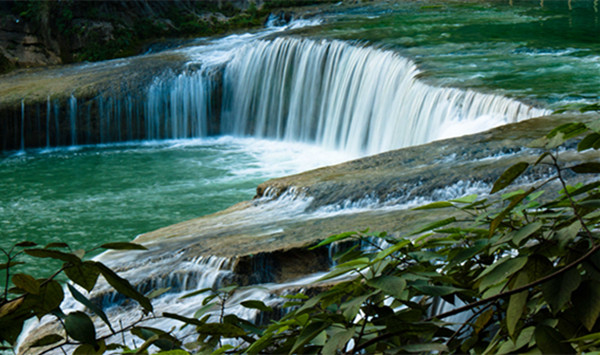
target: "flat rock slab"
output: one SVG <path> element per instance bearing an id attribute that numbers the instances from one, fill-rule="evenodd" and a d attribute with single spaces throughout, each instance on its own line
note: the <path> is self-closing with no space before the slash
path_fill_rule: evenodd
<path id="1" fill-rule="evenodd" d="M 567 121 L 598 119 L 597 115 L 559 115 L 533 119 L 497 128 L 486 132 L 393 151 L 295 175 L 267 181 L 259 186 L 255 200 L 240 203 L 220 212 L 156 230 L 139 236 L 135 241 L 146 244 L 156 252 L 168 250 L 193 255 L 214 255 L 234 257 L 307 246 L 336 233 L 369 229 L 373 231 L 386 231 L 390 233 L 405 234 L 434 219 L 439 219 L 439 214 L 426 211 L 412 211 L 410 207 L 433 200 L 443 200 L 474 192 L 486 194 L 493 183 L 506 168 L 520 161 L 535 162 L 541 150 L 524 147 L 533 139 L 543 136 L 556 126 Z M 598 160 L 597 151 L 579 154 L 569 150 L 560 154 L 563 160 Z M 531 171 L 520 183 L 524 184 L 553 173 L 550 168 L 542 166 Z"/>

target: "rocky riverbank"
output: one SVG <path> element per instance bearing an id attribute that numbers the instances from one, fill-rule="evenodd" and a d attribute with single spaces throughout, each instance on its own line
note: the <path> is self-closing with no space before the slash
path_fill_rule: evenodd
<path id="1" fill-rule="evenodd" d="M 5 1 L 0 3 L 0 74 L 14 69 L 56 65 L 87 61 L 96 61 L 128 56 L 147 51 L 154 45 L 163 48 L 180 42 L 182 38 L 200 37 L 225 33 L 236 30 L 263 26 L 272 11 L 280 14 L 283 20 L 291 18 L 289 7 L 332 2 L 325 0 L 295 1 L 261 0 L 146 1 L 136 0 L 132 1 Z M 169 38 L 178 38 L 175 42 Z"/>

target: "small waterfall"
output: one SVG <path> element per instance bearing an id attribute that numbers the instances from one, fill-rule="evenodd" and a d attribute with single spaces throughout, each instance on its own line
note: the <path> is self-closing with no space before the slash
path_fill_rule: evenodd
<path id="1" fill-rule="evenodd" d="M 55 101 L 53 107 L 54 111 L 55 127 L 55 136 L 56 146 L 60 145 L 60 123 L 59 119 L 60 105 L 58 101 Z"/>
<path id="2" fill-rule="evenodd" d="M 492 122 L 507 123 L 545 114 L 547 111 L 533 108 L 515 100 L 496 95 L 479 93 L 474 91 L 430 86 L 417 79 L 420 72 L 414 63 L 392 51 L 352 45 L 341 41 L 334 41 L 287 38 L 282 37 L 271 41 L 260 41 L 249 44 L 237 51 L 236 56 L 227 66 L 224 81 L 224 110 L 227 114 L 222 121 L 222 131 L 228 133 L 316 143 L 332 148 L 357 153 L 374 153 L 429 142 L 445 135 L 440 128 L 450 122 L 461 122 L 487 118 Z"/>
<path id="3" fill-rule="evenodd" d="M 25 109 L 24 100 L 21 100 L 21 128 L 20 126 L 21 134 L 21 140 L 20 145 L 21 143 L 20 150 L 23 151 L 25 150 Z"/>
<path id="4" fill-rule="evenodd" d="M 136 286 L 140 292 L 145 293 L 167 287 L 172 295 L 165 296 L 171 299 L 177 298 L 183 293 L 205 288 L 214 288 L 223 287 L 222 282 L 232 275 L 232 261 L 228 258 L 213 256 L 201 256 L 190 260 L 182 258 L 177 254 L 174 258 L 164 257 L 148 263 L 140 264 L 133 262 L 128 266 L 128 270 L 121 274 Z M 121 303 L 125 299 L 123 295 L 117 293 L 104 284 L 94 290 L 100 294 L 94 297 L 99 298 L 99 303 L 105 308 L 110 308 Z M 172 270 L 172 264 L 177 265 L 177 270 Z"/>
<path id="5" fill-rule="evenodd" d="M 146 139 L 204 137 L 208 134 L 209 121 L 212 116 L 212 94 L 215 89 L 216 79 L 213 73 L 202 70 L 185 72 L 178 75 L 172 75 L 166 79 L 156 78 L 147 90 L 145 107 L 146 133 Z"/>
<path id="6" fill-rule="evenodd" d="M 71 140 L 71 144 L 72 146 L 77 145 L 77 113 L 78 115 L 77 108 L 77 100 L 72 94 L 69 99 L 69 112 L 70 124 Z"/>
<path id="7" fill-rule="evenodd" d="M 51 105 L 50 96 L 47 97 L 46 108 L 46 148 L 50 148 L 50 131 L 51 111 Z"/>

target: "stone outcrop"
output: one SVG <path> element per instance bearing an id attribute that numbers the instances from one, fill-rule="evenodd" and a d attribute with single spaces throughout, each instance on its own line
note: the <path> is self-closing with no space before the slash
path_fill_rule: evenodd
<path id="1" fill-rule="evenodd" d="M 275 1 L 264 0 L 254 1 L 249 0 L 155 1 L 134 0 L 126 1 L 0 1 L 0 74 L 14 69 L 55 65 L 84 61 L 94 61 L 127 56 L 146 51 L 151 43 L 158 42 L 168 43 L 164 38 L 180 38 L 212 35 L 238 29 L 263 25 L 270 11 L 283 7 L 331 2 L 331 0 Z M 284 14 L 280 18 L 290 17 Z"/>

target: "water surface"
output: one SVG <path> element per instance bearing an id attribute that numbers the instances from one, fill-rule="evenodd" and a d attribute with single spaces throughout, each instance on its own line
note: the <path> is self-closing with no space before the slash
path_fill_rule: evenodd
<path id="1" fill-rule="evenodd" d="M 251 199 L 255 193 L 256 186 L 269 178 L 286 175 L 349 159 L 349 155 L 330 151 L 307 145 L 283 143 L 265 140 L 222 137 L 216 138 L 92 146 L 45 150 L 34 150 L 3 157 L 0 161 L 0 219 L 1 226 L 0 247 L 7 248 L 24 239 L 44 245 L 53 242 L 68 242 L 73 249 L 88 249 L 107 242 L 132 240 L 138 234 L 221 210 L 241 201 Z M 33 272 L 45 271 L 43 264 L 26 270 Z"/>

